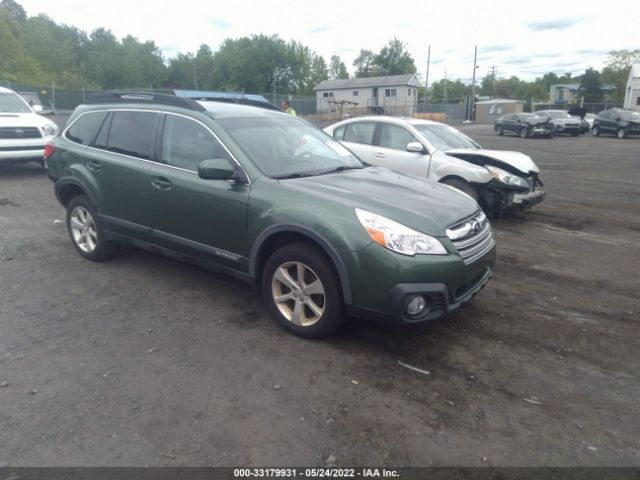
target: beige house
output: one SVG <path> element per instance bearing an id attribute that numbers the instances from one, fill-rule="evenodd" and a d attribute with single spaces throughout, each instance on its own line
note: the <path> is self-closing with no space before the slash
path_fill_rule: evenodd
<path id="1" fill-rule="evenodd" d="M 315 87 L 317 107 L 319 113 L 339 112 L 341 108 L 344 113 L 359 115 L 368 114 L 379 114 L 413 116 L 416 110 L 419 82 L 416 74 L 406 74 L 404 75 L 373 77 L 323 81 Z"/>

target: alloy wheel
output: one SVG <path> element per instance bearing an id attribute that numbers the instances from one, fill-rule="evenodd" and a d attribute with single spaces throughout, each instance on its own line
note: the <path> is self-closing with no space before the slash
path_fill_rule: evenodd
<path id="1" fill-rule="evenodd" d="M 323 316 L 326 305 L 326 299 L 324 287 L 317 274 L 305 264 L 295 261 L 284 263 L 277 268 L 272 276 L 271 289 L 274 302 L 281 314 L 291 323 L 301 326 L 310 326 L 318 322 Z"/>
<path id="2" fill-rule="evenodd" d="M 88 210 L 82 206 L 78 205 L 72 209 L 70 216 L 70 226 L 73 239 L 77 246 L 85 253 L 91 253 L 97 248 L 97 231 L 94 219 Z"/>

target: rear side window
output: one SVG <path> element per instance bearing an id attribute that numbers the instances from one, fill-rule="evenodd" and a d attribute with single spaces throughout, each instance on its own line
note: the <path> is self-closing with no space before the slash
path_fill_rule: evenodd
<path id="1" fill-rule="evenodd" d="M 173 115 L 167 115 L 164 128 L 162 155 L 163 162 L 173 166 L 196 172 L 200 162 L 211 159 L 223 158 L 231 160 L 221 143 L 203 125 L 184 117 Z"/>
<path id="2" fill-rule="evenodd" d="M 106 115 L 106 112 L 90 112 L 84 114 L 77 119 L 66 132 L 65 136 L 69 140 L 82 145 L 89 145 L 95 136 Z"/>
<path id="3" fill-rule="evenodd" d="M 375 122 L 355 122 L 347 125 L 344 135 L 344 141 L 366 144 L 372 144 L 372 140 L 375 127 Z"/>
<path id="4" fill-rule="evenodd" d="M 111 124 L 106 142 L 106 150 L 143 159 L 151 159 L 153 148 L 153 141 L 154 133 L 159 114 L 154 112 L 141 112 L 117 111 L 112 114 Z"/>

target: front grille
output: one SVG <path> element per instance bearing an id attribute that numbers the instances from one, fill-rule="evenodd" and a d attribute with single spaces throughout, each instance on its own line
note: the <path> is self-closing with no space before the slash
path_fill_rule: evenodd
<path id="1" fill-rule="evenodd" d="M 0 139 L 26 139 L 41 138 L 42 135 L 38 127 L 0 127 Z"/>
<path id="2" fill-rule="evenodd" d="M 482 257 L 494 247 L 495 241 L 490 224 L 486 216 L 483 212 L 478 212 L 477 214 L 453 225 L 447 229 L 446 234 L 452 242 L 465 264 L 470 264 Z"/>

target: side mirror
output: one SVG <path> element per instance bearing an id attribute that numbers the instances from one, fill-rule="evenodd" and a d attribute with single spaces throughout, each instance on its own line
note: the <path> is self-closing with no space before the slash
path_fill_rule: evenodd
<path id="1" fill-rule="evenodd" d="M 43 112 L 43 108 L 42 105 L 37 104 L 33 104 L 35 105 L 32 105 L 32 110 L 33 108 L 34 112 L 39 113 Z"/>
<path id="2" fill-rule="evenodd" d="M 228 160 L 221 158 L 205 160 L 198 165 L 198 176 L 203 179 L 216 180 L 225 180 L 232 179 L 235 174 L 235 168 L 230 164 Z"/>
<path id="3" fill-rule="evenodd" d="M 406 150 L 409 152 L 422 153 L 426 153 L 425 150 L 424 146 L 419 142 L 411 142 L 407 145 Z"/>

